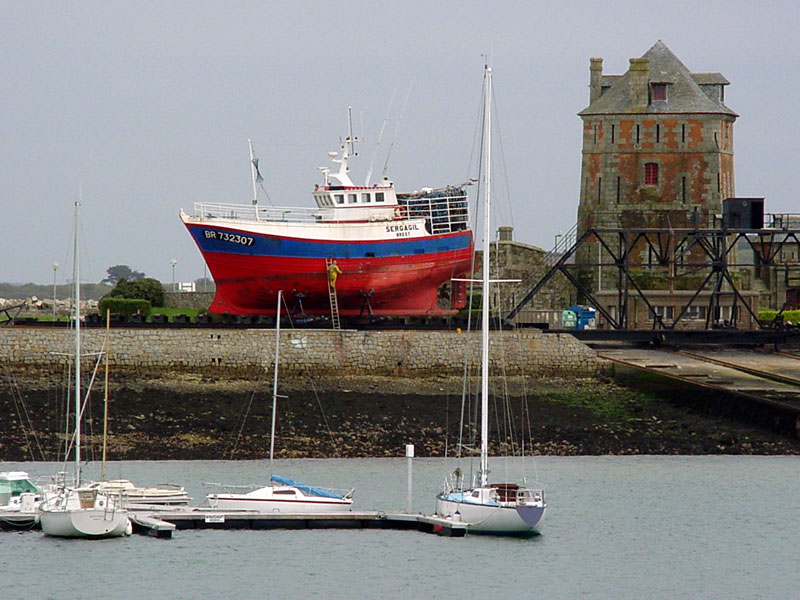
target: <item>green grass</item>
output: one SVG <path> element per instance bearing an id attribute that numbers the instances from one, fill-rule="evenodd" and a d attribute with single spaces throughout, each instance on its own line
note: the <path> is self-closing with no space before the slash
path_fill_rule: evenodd
<path id="1" fill-rule="evenodd" d="M 623 388 L 613 389 L 601 392 L 558 391 L 547 394 L 550 399 L 563 404 L 587 409 L 597 416 L 606 420 L 623 422 L 640 417 L 643 409 L 649 406 L 652 399 L 650 395 Z"/>

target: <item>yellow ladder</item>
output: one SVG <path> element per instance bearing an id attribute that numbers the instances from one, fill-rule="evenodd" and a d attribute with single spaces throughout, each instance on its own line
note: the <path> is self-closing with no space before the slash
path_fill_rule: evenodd
<path id="1" fill-rule="evenodd" d="M 328 288 L 329 298 L 331 309 L 331 318 L 332 328 L 336 330 L 341 330 L 338 305 L 338 299 L 335 286 L 331 286 L 328 270 L 333 262 L 333 258 L 326 258 L 325 264 L 326 264 L 325 276 Z"/>

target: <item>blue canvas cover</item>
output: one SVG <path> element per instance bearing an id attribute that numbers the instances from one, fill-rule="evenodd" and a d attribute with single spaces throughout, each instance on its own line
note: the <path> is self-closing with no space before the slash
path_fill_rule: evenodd
<path id="1" fill-rule="evenodd" d="M 311 486 L 283 477 L 276 475 L 272 475 L 271 480 L 279 484 L 296 487 L 304 493 L 308 495 L 341 499 L 343 496 L 327 490 Z"/>

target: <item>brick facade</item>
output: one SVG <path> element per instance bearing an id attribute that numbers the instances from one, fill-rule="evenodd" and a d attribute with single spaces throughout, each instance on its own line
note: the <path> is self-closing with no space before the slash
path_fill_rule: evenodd
<path id="1" fill-rule="evenodd" d="M 733 160 L 733 124 L 738 115 L 723 104 L 725 87 L 729 82 L 720 73 L 691 73 L 660 40 L 640 58 L 631 59 L 629 71 L 620 76 L 602 75 L 602 59 L 594 58 L 590 60 L 590 105 L 579 113 L 583 121 L 583 149 L 580 200 L 578 212 L 579 233 L 590 227 L 623 228 L 713 227 L 715 215 L 720 213 L 722 200 L 735 195 Z M 598 262 L 594 244 L 589 244 L 576 256 L 579 264 Z M 582 277 L 594 291 L 599 286 L 597 269 L 587 269 Z M 631 257 L 632 263 L 646 264 L 647 258 L 643 243 Z M 602 280 L 611 281 L 616 277 L 615 269 L 603 269 Z"/>

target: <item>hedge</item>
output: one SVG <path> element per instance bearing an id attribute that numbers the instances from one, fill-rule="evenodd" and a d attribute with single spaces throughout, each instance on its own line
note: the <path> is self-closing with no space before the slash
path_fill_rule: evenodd
<path id="1" fill-rule="evenodd" d="M 791 322 L 794 324 L 800 322 L 800 310 L 791 310 L 782 312 L 783 322 Z M 772 321 L 779 312 L 775 310 L 762 310 L 758 312 L 758 319 L 762 321 Z"/>
<path id="2" fill-rule="evenodd" d="M 150 313 L 151 307 L 150 301 L 139 299 L 131 299 L 115 297 L 104 297 L 99 304 L 99 312 L 103 317 L 108 309 L 113 314 L 118 314 L 124 316 L 129 316 L 135 314 L 142 314 L 146 316 Z"/>

